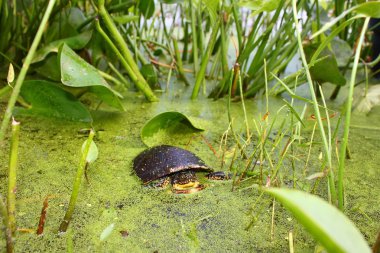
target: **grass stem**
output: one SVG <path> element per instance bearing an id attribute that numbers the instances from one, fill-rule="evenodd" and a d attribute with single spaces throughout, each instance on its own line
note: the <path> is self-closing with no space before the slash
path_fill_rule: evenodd
<path id="1" fill-rule="evenodd" d="M 4 230 L 4 232 L 6 243 L 6 251 L 7 253 L 11 253 L 14 252 L 14 248 L 12 236 L 11 231 L 9 228 L 7 209 L 2 196 L 0 194 L 0 216 L 2 219 L 3 227 L 2 225 L 2 230 Z"/>
<path id="2" fill-rule="evenodd" d="M 356 75 L 360 58 L 361 50 L 363 44 L 364 38 L 369 22 L 369 18 L 366 18 L 361 32 L 357 48 L 356 49 L 353 66 L 351 74 L 350 83 L 345 112 L 346 113 L 345 118 L 344 130 L 343 139 L 340 149 L 339 165 L 338 180 L 338 206 L 341 211 L 344 207 L 344 188 L 343 184 L 344 174 L 344 163 L 346 154 L 346 150 L 349 136 L 349 132 L 351 117 L 351 111 L 353 99 L 353 95 Z"/>
<path id="3" fill-rule="evenodd" d="M 59 233 L 65 233 L 72 218 L 72 217 L 75 207 L 81 183 L 85 169 L 86 165 L 86 159 L 88 155 L 93 138 L 95 134 L 94 130 L 91 130 L 88 139 L 84 148 L 80 162 L 78 167 L 76 176 L 74 182 L 71 196 L 68 208 L 65 215 L 63 220 L 60 225 L 59 229 Z"/>
<path id="4" fill-rule="evenodd" d="M 216 21 L 212 29 L 212 33 L 207 47 L 206 52 L 203 56 L 200 69 L 199 70 L 196 77 L 196 82 L 193 89 L 191 97 L 194 101 L 198 96 L 199 90 L 201 85 L 204 80 L 207 66 L 209 62 L 210 57 L 215 44 L 217 35 L 219 30 L 220 20 Z"/>
<path id="5" fill-rule="evenodd" d="M 12 128 L 11 147 L 9 164 L 8 179 L 8 191 L 7 202 L 8 224 L 8 229 L 10 230 L 12 237 L 15 235 L 16 227 L 16 220 L 15 216 L 16 208 L 16 191 L 17 187 L 16 186 L 17 170 L 18 148 L 19 139 L 20 123 L 13 120 L 12 123 Z"/>
<path id="6" fill-rule="evenodd" d="M 124 59 L 129 67 L 126 69 L 129 75 L 134 74 L 135 79 L 133 79 L 136 85 L 144 94 L 148 101 L 153 102 L 158 100 L 149 86 L 149 85 L 140 72 L 140 71 L 130 52 L 126 43 L 122 36 L 118 30 L 111 17 L 105 7 L 105 0 L 98 0 L 98 10 L 99 14 L 104 22 L 104 23 L 111 35 L 120 51 L 121 54 Z"/>
<path id="7" fill-rule="evenodd" d="M 331 150 L 330 150 L 324 127 L 320 113 L 317 99 L 308 65 L 302 44 L 301 33 L 299 26 L 297 7 L 297 0 L 292 0 L 293 13 L 293 17 L 296 29 L 296 33 L 300 54 L 305 71 L 309 86 L 310 94 L 312 98 L 315 116 L 317 121 L 322 140 L 329 169 L 329 175 L 330 191 L 332 202 L 336 205 L 337 197 L 336 192 L 333 172 L 332 167 Z"/>
<path id="8" fill-rule="evenodd" d="M 195 12 L 193 4 L 193 0 L 190 0 L 189 2 L 189 6 L 191 18 L 191 22 L 192 38 L 192 42 L 193 46 L 192 46 L 194 69 L 194 75 L 197 75 L 198 69 L 198 52 L 197 33 L 197 26 L 196 22 L 197 22 L 195 14 Z"/>

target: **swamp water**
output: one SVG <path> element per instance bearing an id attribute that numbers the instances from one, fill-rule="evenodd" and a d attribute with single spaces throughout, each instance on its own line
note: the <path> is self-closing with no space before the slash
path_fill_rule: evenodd
<path id="1" fill-rule="evenodd" d="M 17 232 L 16 241 L 16 252 L 121 252 L 288 252 L 288 232 L 293 231 L 295 252 L 314 252 L 315 241 L 279 203 L 275 202 L 273 225 L 272 229 L 273 199 L 265 195 L 260 198 L 261 192 L 255 187 L 242 187 L 231 192 L 231 181 L 214 182 L 210 181 L 204 182 L 209 186 L 204 190 L 190 195 L 174 195 L 169 188 L 162 190 L 144 188 L 132 171 L 132 159 L 146 147 L 140 139 L 140 131 L 147 120 L 163 111 L 180 111 L 189 117 L 206 131 L 201 133 L 218 151 L 221 137 L 228 127 L 226 100 L 213 101 L 204 99 L 194 102 L 187 99 L 181 100 L 169 96 L 156 103 L 144 103 L 142 99 L 130 98 L 125 104 L 126 112 L 93 111 L 94 122 L 93 127 L 98 131 L 95 140 L 99 150 L 99 159 L 89 166 L 88 174 L 89 182 L 83 179 L 75 211 L 67 233 L 61 236 L 56 233 L 66 211 L 80 157 L 80 149 L 86 137 L 77 133 L 80 129 L 89 128 L 88 124 L 66 122 L 42 118 L 18 118 L 21 124 L 17 186 L 17 207 L 16 219 L 18 228 L 36 231 L 44 199 L 50 195 L 44 234 L 40 236 L 31 233 Z M 378 107 L 367 116 L 357 116 L 353 119 L 350 139 L 351 159 L 346 162 L 345 186 L 347 215 L 359 228 L 370 245 L 374 243 L 380 224 L 380 208 L 379 204 L 380 188 L 379 166 L 380 134 L 380 111 Z M 186 138 L 171 140 L 172 144 L 187 147 L 217 171 L 220 167 L 220 161 L 200 138 Z M 1 148 L 0 192 L 5 196 L 7 178 L 9 138 Z M 265 98 L 259 101 L 252 99 L 246 101 L 248 119 L 260 120 L 265 111 Z M 244 121 L 240 103 L 232 103 L 232 113 L 235 123 Z M 324 178 L 316 187 L 316 193 L 326 199 L 326 186 Z M 281 99 L 270 98 L 271 114 L 284 104 Z M 287 175 L 291 169 L 285 162 L 279 174 L 284 182 L 290 181 Z M 314 157 L 308 164 L 315 169 L 306 173 L 311 174 L 318 171 L 320 162 Z M 108 237 L 102 238 L 102 233 L 107 227 L 113 228 Z M 304 120 L 308 129 L 312 129 L 314 122 Z M 2 234 L 0 248 L 6 247 Z M 308 116 L 313 113 L 311 107 L 305 112 Z M 322 150 L 322 146 L 316 146 L 316 152 Z M 303 189 L 302 182 L 296 186 Z M 243 126 L 239 131 L 244 132 Z"/>

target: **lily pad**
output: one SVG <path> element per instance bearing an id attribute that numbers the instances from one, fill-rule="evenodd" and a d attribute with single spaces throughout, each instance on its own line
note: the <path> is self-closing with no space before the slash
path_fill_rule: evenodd
<path id="1" fill-rule="evenodd" d="M 295 217 L 314 237 L 318 241 L 323 245 L 328 252 L 342 252 L 351 253 L 357 252 L 370 253 L 371 251 L 363 236 L 353 222 L 349 220 L 346 216 L 335 207 L 317 196 L 301 191 L 289 189 L 271 188 L 264 191 L 274 196 L 282 205 L 290 211 Z"/>
<path id="2" fill-rule="evenodd" d="M 59 59 L 60 63 L 61 75 L 61 82 L 65 85 L 78 88 L 88 87 L 90 91 L 97 95 L 100 98 L 107 104 L 120 110 L 125 110 L 119 99 L 123 97 L 120 94 L 112 89 L 100 74 L 98 70 L 83 59 L 79 56 L 69 47 L 65 44 L 63 44 L 60 50 Z"/>
<path id="3" fill-rule="evenodd" d="M 50 43 L 36 52 L 34 57 L 31 63 L 35 63 L 44 60 L 49 53 L 53 52 L 58 53 L 59 49 L 63 43 L 67 45 L 71 48 L 76 50 L 81 49 L 88 43 L 91 38 L 92 34 L 92 31 L 86 31 L 82 33 L 75 36 L 59 40 L 54 41 Z"/>
<path id="4" fill-rule="evenodd" d="M 92 122 L 92 118 L 89 112 L 83 104 L 79 101 L 70 93 L 64 90 L 54 83 L 41 80 L 28 80 L 23 83 L 20 94 L 26 103 L 30 105 L 29 108 L 16 107 L 14 113 L 17 115 L 33 115 L 31 116 L 39 115 L 49 117 L 53 117 L 73 121 Z"/>
<path id="5" fill-rule="evenodd" d="M 141 138 L 144 143 L 148 146 L 153 146 L 159 144 L 175 144 L 173 142 L 177 142 L 182 138 L 186 136 L 191 135 L 198 132 L 204 131 L 204 129 L 194 125 L 187 116 L 181 113 L 172 111 L 159 114 L 151 119 L 146 123 L 142 129 L 141 134 Z M 170 140 L 174 141 L 170 143 Z"/>

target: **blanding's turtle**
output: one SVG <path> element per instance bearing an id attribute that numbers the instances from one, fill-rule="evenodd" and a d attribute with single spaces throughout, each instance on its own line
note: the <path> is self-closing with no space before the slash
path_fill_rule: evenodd
<path id="1" fill-rule="evenodd" d="M 136 174 L 142 181 L 144 185 L 151 183 L 155 186 L 165 187 L 170 180 L 172 187 L 172 191 L 175 193 L 192 193 L 204 189 L 204 185 L 200 184 L 195 173 L 198 171 L 209 172 L 206 177 L 210 179 L 217 180 L 227 179 L 230 177 L 223 172 L 215 172 L 209 167 L 198 157 L 193 153 L 187 150 L 177 147 L 166 145 L 160 145 L 148 149 L 140 153 L 133 161 L 133 168 Z"/>

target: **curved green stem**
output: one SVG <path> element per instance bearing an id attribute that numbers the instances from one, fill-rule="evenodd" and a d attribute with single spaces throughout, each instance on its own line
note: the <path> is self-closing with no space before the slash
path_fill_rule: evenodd
<path id="1" fill-rule="evenodd" d="M 370 18 L 366 18 L 364 23 L 362 29 L 360 36 L 358 45 L 356 49 L 355 55 L 350 81 L 349 91 L 347 99 L 345 121 L 343 139 L 342 144 L 340 148 L 339 158 L 339 163 L 338 186 L 338 206 L 341 211 L 344 207 L 344 188 L 343 184 L 344 170 L 344 166 L 346 151 L 348 140 L 352 105 L 356 74 L 360 58 L 361 50 L 363 43 L 365 34 L 367 30 L 368 25 Z"/>
<path id="2" fill-rule="evenodd" d="M 59 232 L 61 233 L 65 233 L 71 220 L 75 207 L 81 183 L 87 162 L 86 159 L 88 155 L 93 138 L 95 134 L 94 130 L 91 130 L 82 154 L 82 155 L 77 171 L 76 177 L 74 181 L 72 192 L 70 199 L 69 205 L 63 220 L 60 225 Z"/>
<path id="3" fill-rule="evenodd" d="M 129 67 L 127 70 L 130 75 L 134 73 L 134 75 L 136 78 L 135 84 L 144 94 L 147 99 L 151 102 L 158 101 L 157 97 L 155 96 L 153 92 L 150 88 L 149 85 L 140 72 L 138 67 L 131 54 L 125 41 L 122 36 L 119 32 L 117 28 L 109 14 L 105 8 L 105 0 L 98 0 L 98 12 L 101 17 L 111 36 L 115 40 L 116 45 L 119 49 L 122 56 L 127 63 Z"/>
<path id="4" fill-rule="evenodd" d="M 310 94 L 312 98 L 313 103 L 314 111 L 323 143 L 324 148 L 329 171 L 329 179 L 331 199 L 335 205 L 337 199 L 334 179 L 334 175 L 332 170 L 331 147 L 328 142 L 324 127 L 320 113 L 318 103 L 313 85 L 313 83 L 306 58 L 303 48 L 302 44 L 301 33 L 299 26 L 297 10 L 297 5 L 296 7 L 297 2 L 296 0 L 292 0 L 293 12 L 294 21 L 296 29 L 297 40 L 302 61 L 305 71 L 309 86 Z"/>

